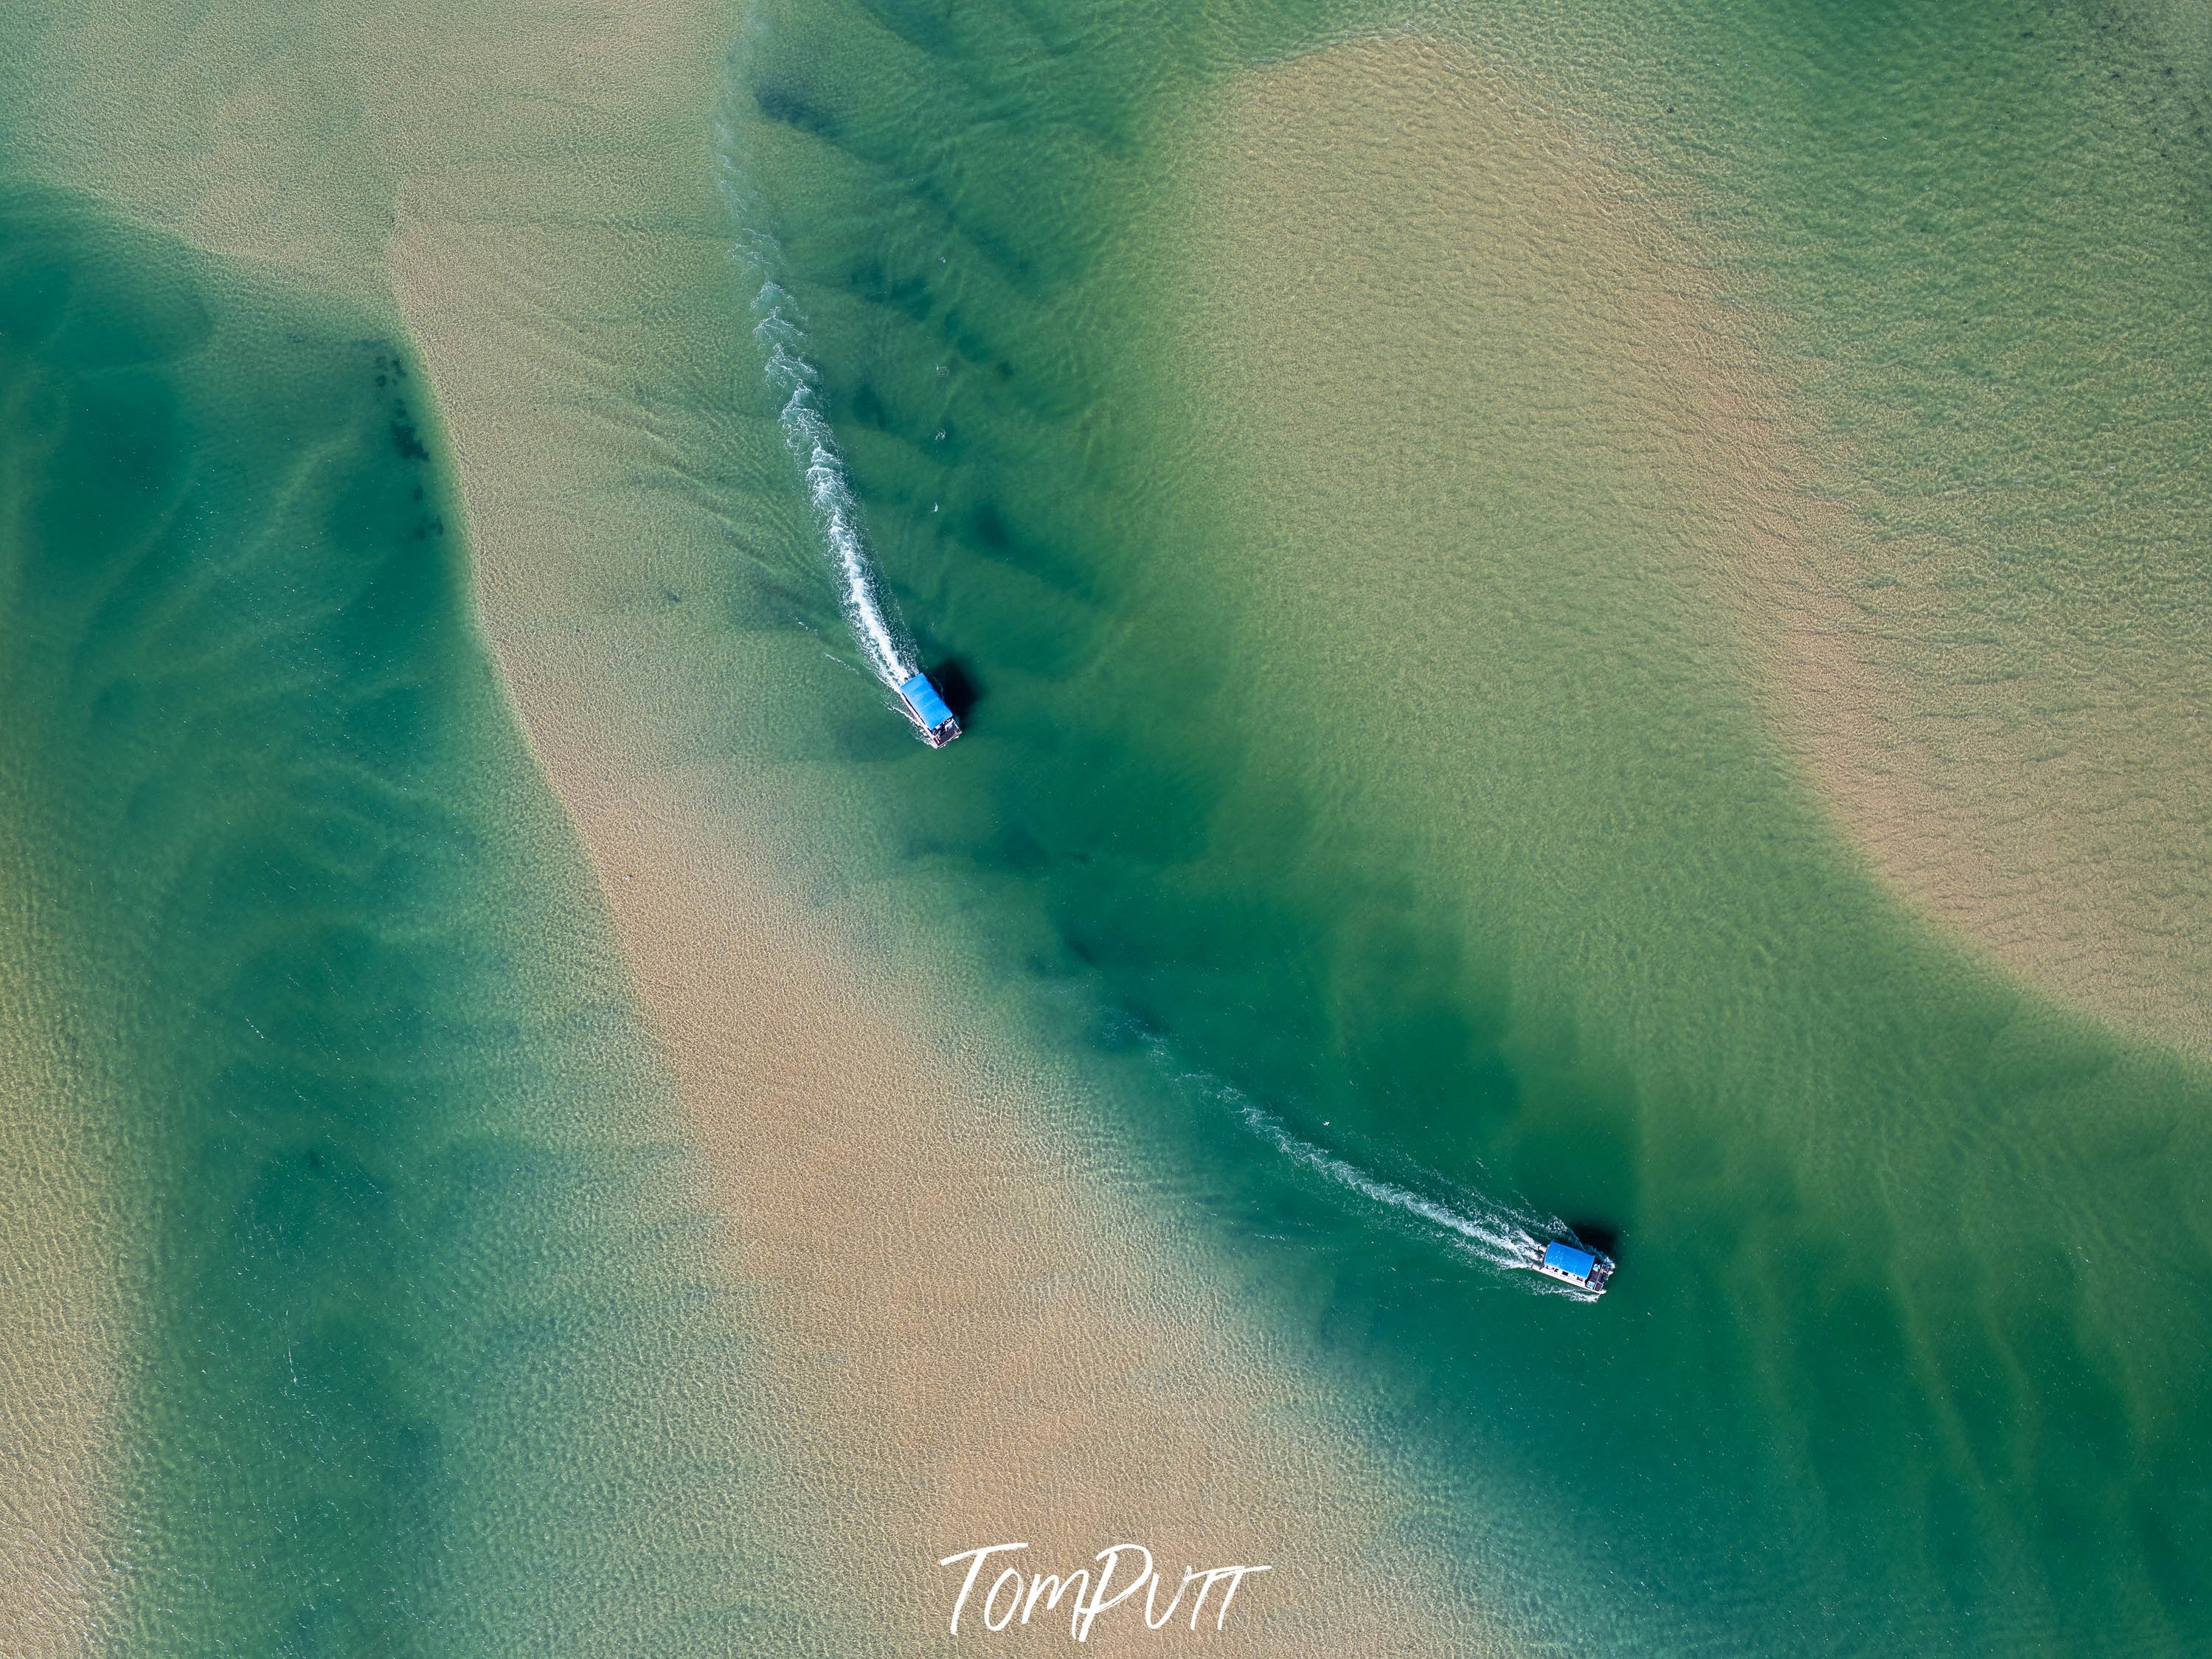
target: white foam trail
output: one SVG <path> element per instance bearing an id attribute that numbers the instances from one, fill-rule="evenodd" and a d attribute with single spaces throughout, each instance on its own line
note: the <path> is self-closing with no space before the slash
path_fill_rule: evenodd
<path id="1" fill-rule="evenodd" d="M 753 332 L 769 346 L 765 371 L 771 384 L 788 393 L 779 418 L 787 447 L 799 463 L 840 583 L 839 606 L 870 668 L 884 684 L 895 690 L 915 673 L 915 652 L 890 600 L 883 592 L 860 527 L 860 511 L 828 422 L 821 411 L 817 373 L 798 349 L 801 335 L 788 314 L 789 299 L 773 281 L 764 282 L 754 307 L 760 319 Z"/>
<path id="2" fill-rule="evenodd" d="M 1595 1301 L 1595 1295 L 1540 1274 L 1534 1265 L 1544 1244 L 1554 1240 L 1581 1242 L 1565 1222 L 1459 1188 L 1449 1202 L 1373 1173 L 1328 1150 L 1292 1133 L 1280 1120 L 1249 1101 L 1238 1090 L 1218 1079 L 1180 1064 L 1166 1040 L 1155 1033 L 1140 1033 L 1155 1061 L 1185 1083 L 1234 1109 L 1248 1128 L 1290 1160 L 1404 1219 L 1463 1256 L 1498 1270 L 1526 1273 L 1535 1281 L 1531 1289 L 1577 1300 Z"/>
<path id="3" fill-rule="evenodd" d="M 1572 1231 L 1556 1219 L 1523 1213 L 1492 1200 L 1462 1194 L 1456 1204 L 1442 1201 L 1364 1170 L 1346 1159 L 1291 1133 L 1279 1120 L 1249 1103 L 1239 1100 L 1237 1107 L 1247 1127 L 1287 1158 L 1367 1200 L 1411 1219 L 1458 1252 L 1498 1269 L 1528 1272 L 1538 1280 L 1537 1289 L 1580 1300 L 1594 1300 L 1595 1297 L 1538 1274 L 1534 1261 L 1545 1243 L 1556 1237 L 1573 1238 Z"/>
<path id="4" fill-rule="evenodd" d="M 860 527 L 859 507 L 819 400 L 818 374 L 803 352 L 804 337 L 791 297 L 774 281 L 777 249 L 750 201 L 735 153 L 736 136 L 726 125 L 721 131 L 725 189 L 737 211 L 741 233 L 734 252 L 760 281 L 753 333 L 769 347 L 765 369 L 769 382 L 787 393 L 779 417 L 787 446 L 800 464 L 840 583 L 840 608 L 872 672 L 893 691 L 916 672 L 917 653 L 890 599 L 883 592 Z M 1547 1238 L 1574 1237 L 1563 1223 L 1462 1194 L 1455 1206 L 1371 1174 L 1290 1132 L 1283 1124 L 1219 1080 L 1184 1072 L 1183 1075 L 1235 1106 L 1249 1128 L 1288 1158 L 1355 1194 L 1422 1224 L 1460 1253 L 1501 1269 L 1534 1272 L 1534 1259 Z M 1546 1291 L 1583 1299 L 1595 1298 L 1539 1275 Z M 1172 1058 L 1163 1041 L 1150 1038 L 1156 1059 L 1172 1066 Z"/>
<path id="5" fill-rule="evenodd" d="M 882 585 L 862 532 L 860 509 L 821 402 L 818 373 L 805 354 L 805 332 L 793 300 L 775 280 L 781 253 L 745 182 L 736 131 L 726 122 L 720 132 L 723 189 L 735 212 L 738 233 L 732 253 L 760 284 L 751 309 L 757 319 L 752 332 L 768 348 L 764 368 L 769 382 L 786 395 L 778 419 L 787 447 L 799 462 L 838 585 L 838 606 L 871 672 L 893 691 L 918 672 L 918 651 Z"/>
<path id="6" fill-rule="evenodd" d="M 1500 1267 L 1525 1265 L 1534 1236 L 1509 1217 L 1495 1214 L 1471 1214 L 1372 1175 L 1338 1156 L 1295 1136 L 1269 1115 L 1247 1103 L 1240 1109 L 1246 1124 L 1287 1157 L 1374 1202 L 1395 1208 L 1449 1236 L 1449 1242 Z"/>

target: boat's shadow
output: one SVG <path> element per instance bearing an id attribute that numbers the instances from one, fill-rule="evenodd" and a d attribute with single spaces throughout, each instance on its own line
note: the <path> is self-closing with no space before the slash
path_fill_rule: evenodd
<path id="1" fill-rule="evenodd" d="M 1619 1229 L 1606 1223 L 1570 1217 L 1566 1218 L 1571 1231 L 1584 1245 L 1610 1258 L 1616 1256 L 1620 1237 Z"/>
<path id="2" fill-rule="evenodd" d="M 969 724 L 972 709 L 983 699 L 983 692 L 963 660 L 952 656 L 929 666 L 926 671 L 946 705 L 963 727 Z"/>

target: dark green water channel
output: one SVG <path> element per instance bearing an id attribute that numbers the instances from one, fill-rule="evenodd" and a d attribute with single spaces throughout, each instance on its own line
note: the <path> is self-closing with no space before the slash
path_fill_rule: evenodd
<path id="1" fill-rule="evenodd" d="M 1440 830 L 1418 781 L 1374 757 L 1392 714 L 1322 659 L 1307 671 L 1338 717 L 1285 744 L 1250 687 L 1285 681 L 1253 534 L 1152 362 L 1176 337 L 1175 250 L 1148 244 L 1178 177 L 1177 123 L 1242 69 L 1395 20 L 1344 7 L 879 3 L 763 6 L 732 70 L 732 142 L 748 214 L 790 296 L 891 588 L 969 705 L 969 737 L 931 756 L 817 650 L 839 630 L 824 569 L 787 507 L 763 507 L 737 613 L 804 620 L 773 744 L 791 787 L 848 822 L 872 898 L 1000 962 L 1036 1023 L 1120 1081 L 1172 1201 L 1203 1215 L 1267 1308 L 1427 1468 L 1476 1595 L 1508 1595 L 1568 1652 L 2193 1652 L 2212 1641 L 2202 1563 L 2212 1534 L 2206 1078 L 2040 1001 L 1909 918 L 1825 823 L 1741 687 L 1621 583 L 1524 586 L 1484 627 L 1500 667 L 1433 767 L 1474 781 L 1468 821 Z M 1421 21 L 1516 75 L 1635 167 L 1762 324 L 1807 429 L 1846 440 L 1877 532 L 1953 536 L 1960 580 L 1990 585 L 2001 645 L 2007 580 L 2069 588 L 2154 519 L 2160 556 L 2203 567 L 2207 256 L 2204 155 L 2185 85 L 2122 18 L 2063 9 L 1890 6 L 1425 9 Z M 1601 1307 L 1544 1300 L 1281 1157 L 1242 1126 L 1240 1099 L 1382 1176 L 1521 1200 L 1617 1235 L 1622 1273 Z M 1440 523 L 1431 538 L 1477 558 L 1520 550 L 1592 569 L 1690 533 L 1658 507 L 1605 518 L 1606 458 L 1568 451 L 1505 479 L 1504 524 Z M 2075 444 L 2125 453 L 2146 482 L 2131 518 L 2093 511 Z"/>
<path id="2" fill-rule="evenodd" d="M 108 1170 L 130 1238 L 112 1524 L 104 1530 L 103 1651 L 264 1655 L 735 1652 L 765 1638 L 732 1523 L 750 1477 L 726 1444 L 737 1358 L 699 1273 L 701 1243 L 656 1113 L 659 1090 L 566 825 L 528 761 L 469 622 L 469 582 L 421 379 L 386 327 L 295 296 L 59 194 L 0 195 L 0 773 L 12 899 L 85 1036 L 89 1098 L 52 1103 Z"/>

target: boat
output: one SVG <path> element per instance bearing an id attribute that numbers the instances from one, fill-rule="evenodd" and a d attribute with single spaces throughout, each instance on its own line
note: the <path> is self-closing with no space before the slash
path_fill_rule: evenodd
<path id="1" fill-rule="evenodd" d="M 1602 1294 L 1615 1266 L 1611 1258 L 1574 1243 L 1554 1240 L 1533 1248 L 1532 1265 L 1542 1273 L 1595 1296 Z"/>
<path id="2" fill-rule="evenodd" d="M 917 672 L 896 688 L 906 711 L 921 740 L 932 748 L 941 748 L 963 733 L 959 722 L 926 673 Z"/>

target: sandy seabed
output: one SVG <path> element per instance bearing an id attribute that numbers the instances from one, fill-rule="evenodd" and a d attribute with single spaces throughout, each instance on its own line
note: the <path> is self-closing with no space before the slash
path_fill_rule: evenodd
<path id="1" fill-rule="evenodd" d="M 35 28 L 4 90 L 35 142 L 28 167 L 222 252 L 265 261 L 405 319 L 438 390 L 477 562 L 483 624 L 535 751 L 575 823 L 665 1049 L 762 1359 L 757 1400 L 778 1485 L 734 1501 L 729 1523 L 772 1533 L 794 1607 L 840 1609 L 858 1632 L 900 1650 L 941 1628 L 955 1584 L 939 1556 L 1016 1537 L 1060 1567 L 1127 1536 L 1180 1561 L 1269 1562 L 1229 1624 L 1232 1650 L 1466 1653 L 1506 1642 L 1462 1597 L 1466 1568 L 1425 1556 L 1408 1534 L 1419 1487 L 1210 1283 L 1200 1249 L 1148 1208 L 1110 1141 L 1084 1134 L 1077 1085 L 989 1028 L 940 1037 L 906 982 L 805 892 L 769 778 L 695 752 L 647 620 L 657 572 L 718 556 L 729 452 L 777 448 L 773 428 L 726 413 L 751 362 L 710 142 L 731 19 L 719 9 L 671 3 L 560 12 L 422 4 L 167 17 L 125 8 Z M 1437 230 L 1474 226 L 1541 265 L 1565 243 L 1612 270 L 1614 308 L 1583 319 L 1627 371 L 1667 465 L 1716 483 L 1685 510 L 1729 523 L 1746 563 L 1695 573 L 1759 615 L 1775 591 L 1802 633 L 1784 714 L 1872 705 L 1885 671 L 1839 647 L 1796 558 L 1826 535 L 1764 402 L 1663 251 L 1639 239 L 1600 159 L 1433 44 L 1361 43 L 1260 76 L 1208 141 L 1243 150 L 1260 228 L 1281 234 L 1266 191 L 1309 182 L 1352 207 L 1394 201 L 1328 131 L 1363 132 L 1393 100 L 1416 138 L 1484 159 L 1432 171 L 1411 243 L 1368 245 L 1434 267 L 1430 292 L 1495 301 Z M 85 1627 L 104 1374 L 96 1228 L 62 1257 L 22 1240 L 70 1237 L 70 1216 L 15 1210 L 0 1245 L 39 1287 L 0 1352 L 0 1419 L 37 1449 L 0 1477 L 0 1648 L 62 1651 Z M 1875 787 L 1838 716 L 1806 749 L 1846 826 L 1908 892 L 1969 939 L 1991 914 L 1973 887 L 1915 886 L 1928 838 L 1891 820 L 1929 821 L 1926 786 Z M 1335 288 L 1240 295 L 1256 384 L 1278 348 L 1306 368 L 1316 330 L 1363 292 L 1361 270 L 1338 268 Z M 2044 902 L 2090 918 L 2122 913 L 2069 895 L 2082 861 L 2052 861 L 2049 895 L 2004 893 L 1996 950 Z M 2074 963 L 2057 988 L 2125 1014 L 2128 974 Z M 27 1117 L 0 1098 L 10 1170 L 48 1168 L 54 1149 L 14 1150 Z M 1343 398 L 1316 401 L 1311 441 L 1339 444 L 1328 412 L 1358 409 L 1358 374 L 1344 366 Z M 2138 1011 L 2157 1030 L 2192 1017 L 2180 1006 Z"/>
<path id="2" fill-rule="evenodd" d="M 0 1320 L 0 1441 L 9 1450 L 0 1474 L 0 1652 L 34 1659 L 79 1650 L 93 1630 L 100 1583 L 101 1496 L 121 1366 L 116 1287 L 98 1269 L 120 1255 L 116 1218 L 104 1202 L 97 1150 L 72 1131 L 67 1104 L 87 1087 L 72 1059 L 85 1050 L 32 987 L 18 982 L 0 1004 L 0 1165 L 9 1179 L 5 1202 L 0 1202 L 0 1276 L 9 1286 Z M 11 969 L 20 972 L 26 959 L 19 933 Z"/>
<path id="3" fill-rule="evenodd" d="M 1147 1212 L 1109 1145 L 1082 1133 L 1071 1083 L 988 1032 L 938 1040 L 908 988 L 801 894 L 771 849 L 790 830 L 731 765 L 687 766 L 635 607 L 665 553 L 717 548 L 716 481 L 730 445 L 776 443 L 773 429 L 720 415 L 749 358 L 709 143 L 730 20 L 708 8 L 664 5 L 560 13 L 422 6 L 208 16 L 189 26 L 121 10 L 33 30 L 25 128 L 46 135 L 31 168 L 221 252 L 281 265 L 314 286 L 404 316 L 438 392 L 477 557 L 483 625 L 535 751 L 575 822 L 670 1064 L 761 1362 L 757 1426 L 780 1472 L 776 1491 L 734 1496 L 728 1524 L 770 1535 L 792 1606 L 897 1651 L 944 1626 L 958 1580 L 939 1557 L 1016 1538 L 1059 1571 L 1127 1538 L 1158 1550 L 1163 1567 L 1265 1563 L 1215 1643 L 1234 1651 L 1467 1652 L 1498 1645 L 1454 1588 L 1465 1576 L 1400 1530 L 1419 1502 L 1414 1487 L 1210 1283 L 1193 1245 Z M 27 1534 L 65 1537 L 92 1488 L 74 1421 L 38 1425 L 52 1452 L 15 1477 L 5 1511 Z M 1103 1622 L 1094 1640 L 1158 1639 Z M 18 1550 L 8 1572 L 49 1571 Z"/>
<path id="4" fill-rule="evenodd" d="M 1970 547 L 1877 535 L 1852 503 L 1866 461 L 1809 429 L 1768 318 L 1731 295 L 1724 250 L 1686 240 L 1698 204 L 1654 198 L 1647 172 L 1566 119 L 1532 86 L 1440 39 L 1412 34 L 1360 41 L 1256 72 L 1202 125 L 1209 187 L 1189 214 L 1190 322 L 1179 376 L 1200 391 L 1191 442 L 1241 453 L 1251 521 L 1276 527 L 1251 589 L 1225 607 L 1324 618 L 1301 649 L 1340 655 L 1362 635 L 1370 657 L 1352 678 L 1419 710 L 1556 617 L 1512 611 L 1514 590 L 1552 579 L 1553 611 L 1612 586 L 1639 586 L 1656 635 L 1690 629 L 1692 647 L 1735 678 L 1843 843 L 1933 928 L 2058 1003 L 2202 1063 L 2212 1050 L 2212 775 L 2205 766 L 2212 657 L 2189 568 L 2195 530 L 2118 486 L 2082 543 L 1993 574 L 1990 553 L 2019 532 L 1962 519 Z M 1638 526 L 1624 513 L 1601 559 L 1558 546 L 1522 566 L 1481 570 L 1455 560 L 1467 534 L 1515 543 L 1521 475 L 1540 496 L 1576 447 L 1613 458 L 1590 476 L 1590 520 L 1641 493 L 1670 517 Z M 1431 555 L 1381 569 L 1368 550 L 1427 541 Z M 1358 478 L 1351 500 L 1323 498 L 1333 475 Z M 1491 418 L 1507 384 L 1526 418 Z M 2041 503 L 2063 522 L 2079 500 Z M 2149 466 L 2161 434 L 2137 434 Z"/>
<path id="5" fill-rule="evenodd" d="M 860 1628 L 896 1648 L 948 1621 L 958 1575 L 935 1564 L 955 1551 L 1018 1539 L 1061 1571 L 1124 1538 L 1148 1544 L 1171 1573 L 1212 1555 L 1274 1568 L 1274 1582 L 1254 1580 L 1217 1644 L 1271 1653 L 1325 1641 L 1342 1652 L 1462 1652 L 1492 1644 L 1448 1590 L 1449 1571 L 1394 1529 L 1413 1495 L 1355 1432 L 1330 1428 L 1331 1406 L 1215 1292 L 1127 1188 L 1109 1148 L 1082 1135 L 1069 1083 L 988 1034 L 937 1037 L 946 1012 L 850 945 L 835 914 L 810 905 L 767 851 L 792 836 L 730 763 L 682 765 L 653 708 L 656 672 L 641 629 L 579 617 L 578 596 L 637 591 L 632 548 L 719 534 L 688 497 L 732 433 L 637 420 L 575 399 L 641 364 L 684 378 L 683 346 L 646 306 L 586 340 L 559 319 L 574 295 L 540 286 L 538 271 L 604 271 L 615 289 L 640 250 L 622 231 L 518 230 L 488 222 L 403 226 L 392 263 L 448 414 L 479 560 L 487 625 L 538 753 L 580 827 L 689 1109 L 766 1364 L 761 1402 L 789 1486 L 767 1500 L 789 1556 L 817 1564 L 816 1595 L 858 1610 Z M 726 280 L 708 216 L 697 254 L 710 291 Z M 1133 1623 L 1097 1629 L 1094 1643 L 1153 1639 Z"/>

